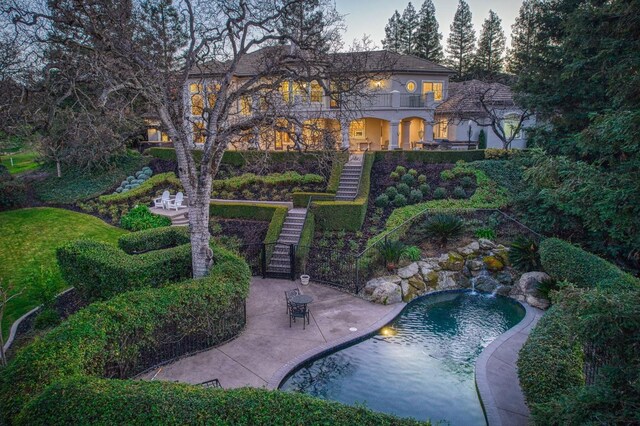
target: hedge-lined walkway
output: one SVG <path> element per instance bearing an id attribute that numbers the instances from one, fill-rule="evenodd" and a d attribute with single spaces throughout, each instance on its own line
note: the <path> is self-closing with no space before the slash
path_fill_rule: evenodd
<path id="1" fill-rule="evenodd" d="M 348 294 L 315 283 L 303 288 L 297 281 L 253 278 L 247 303 L 247 326 L 243 333 L 236 339 L 224 345 L 180 360 L 145 374 L 140 378 L 197 383 L 218 378 L 224 388 L 234 388 L 246 386 L 265 387 L 270 379 L 281 367 L 297 357 L 312 349 L 343 338 L 350 334 L 356 334 L 350 328 L 356 328 L 360 331 L 370 327 L 398 307 L 377 305 Z M 284 290 L 300 287 L 302 292 L 313 296 L 314 302 L 309 305 L 311 313 L 310 323 L 304 330 L 300 320 L 290 328 L 285 306 Z"/>

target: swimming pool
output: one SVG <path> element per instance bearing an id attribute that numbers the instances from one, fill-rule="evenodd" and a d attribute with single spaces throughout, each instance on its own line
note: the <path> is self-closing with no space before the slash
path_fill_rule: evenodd
<path id="1" fill-rule="evenodd" d="M 506 297 L 477 294 L 465 290 L 428 295 L 409 304 L 393 322 L 365 340 L 316 359 L 298 368 L 279 386 L 282 390 L 303 392 L 318 397 L 348 404 L 362 404 L 374 410 L 422 420 L 446 420 L 452 425 L 471 425 L 486 424 L 474 383 L 474 365 L 478 356 L 489 343 L 522 320 L 526 312 L 521 305 Z"/>

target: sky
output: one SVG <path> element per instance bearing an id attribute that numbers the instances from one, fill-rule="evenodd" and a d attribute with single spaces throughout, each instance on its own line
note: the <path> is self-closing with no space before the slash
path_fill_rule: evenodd
<path id="1" fill-rule="evenodd" d="M 364 34 L 368 34 L 376 45 L 381 48 L 381 41 L 384 37 L 384 28 L 396 9 L 401 15 L 409 0 L 335 0 L 337 11 L 345 16 L 347 29 L 344 39 L 346 45 L 350 45 L 354 39 L 361 39 Z M 514 22 L 523 0 L 466 0 L 469 5 L 472 15 L 472 19 L 477 38 L 482 27 L 483 21 L 488 17 L 490 9 L 497 13 L 501 19 L 503 28 L 507 37 L 507 46 L 510 46 L 510 38 L 511 26 Z M 458 4 L 458 0 L 433 0 L 439 25 L 439 30 L 443 35 L 442 42 L 443 48 L 446 48 L 446 42 L 451 24 Z M 423 0 L 416 0 L 411 2 L 416 10 L 420 10 Z"/>

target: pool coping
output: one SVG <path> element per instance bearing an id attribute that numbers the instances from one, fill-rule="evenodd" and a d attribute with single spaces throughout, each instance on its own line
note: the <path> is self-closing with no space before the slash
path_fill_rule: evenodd
<path id="1" fill-rule="evenodd" d="M 541 315 L 541 311 L 525 303 L 512 299 L 521 305 L 525 310 L 525 315 L 520 322 L 499 336 L 488 345 L 482 352 L 476 361 L 475 366 L 475 380 L 477 392 L 484 412 L 486 421 L 489 426 L 501 426 L 503 423 L 496 400 L 489 384 L 487 373 L 487 367 L 489 360 L 494 354 L 509 339 L 534 324 Z"/>

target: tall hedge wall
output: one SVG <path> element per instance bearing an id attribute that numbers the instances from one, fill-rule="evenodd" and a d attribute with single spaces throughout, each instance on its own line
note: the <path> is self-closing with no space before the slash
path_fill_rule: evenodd
<path id="1" fill-rule="evenodd" d="M 118 239 L 118 247 L 128 254 L 136 254 L 143 253 L 148 251 L 164 249 L 190 243 L 190 237 L 188 227 L 171 227 L 157 228 L 126 234 L 122 236 Z"/>
<path id="2" fill-rule="evenodd" d="M 364 221 L 368 204 L 369 198 L 371 178 L 371 172 L 374 161 L 374 154 L 369 153 L 365 155 L 359 193 L 354 201 L 320 201 L 312 203 L 312 208 L 316 218 L 316 222 L 322 229 L 331 230 L 359 231 Z"/>
<path id="3" fill-rule="evenodd" d="M 485 150 L 456 150 L 434 151 L 429 150 L 409 151 L 398 150 L 396 151 L 379 151 L 375 152 L 375 161 L 392 161 L 399 164 L 403 162 L 420 162 L 433 164 L 434 163 L 455 163 L 461 160 L 467 162 L 479 161 L 485 159 Z"/>
<path id="4" fill-rule="evenodd" d="M 568 281 L 578 286 L 587 288 L 597 286 L 602 288 L 611 287 L 631 287 L 640 285 L 640 281 L 628 274 L 622 271 L 614 265 L 601 258 L 567 242 L 556 238 L 550 238 L 543 241 L 540 247 L 540 254 L 542 265 L 545 271 L 555 279 Z"/>
<path id="5" fill-rule="evenodd" d="M 210 204 L 210 216 L 215 217 L 245 219 L 254 220 L 269 221 L 270 223 L 265 240 L 268 243 L 276 241 L 283 227 L 288 210 L 285 206 L 270 204 L 254 204 L 227 202 L 214 202 Z"/>
<path id="6" fill-rule="evenodd" d="M 213 245 L 214 265 L 206 278 L 188 280 L 158 288 L 148 288 L 123 293 L 107 301 L 94 303 L 70 317 L 58 327 L 18 352 L 6 368 L 0 371 L 0 424 L 12 424 L 20 412 L 24 422 L 31 423 L 30 412 L 34 407 L 26 406 L 50 385 L 60 380 L 76 378 L 80 384 L 80 377 L 128 377 L 152 366 L 144 364 L 146 354 L 154 354 L 155 349 L 166 341 L 168 332 L 178 341 L 194 336 L 204 339 L 212 346 L 229 338 L 229 333 L 238 334 L 244 325 L 243 311 L 237 312 L 237 305 L 247 298 L 251 274 L 245 261 L 222 248 Z M 56 422 L 67 413 L 77 416 L 79 424 L 94 424 L 92 408 L 72 401 L 82 397 L 75 392 L 66 403 L 49 406 L 49 421 Z M 145 394 L 138 399 L 123 401 L 114 409 L 139 413 L 138 404 L 154 395 L 156 389 L 152 383 L 139 381 L 140 391 Z M 164 422 L 182 423 L 179 418 L 168 419 Z M 219 322 L 225 317 L 226 327 L 221 327 Z M 101 422 L 114 424 L 111 420 L 102 418 Z M 171 406 L 170 398 L 164 401 Z M 91 388 L 85 389 L 88 396 Z"/>
<path id="7" fill-rule="evenodd" d="M 114 381 L 83 377 L 62 381 L 50 387 L 31 402 L 20 416 L 18 423 L 33 425 L 57 425 L 84 424 L 111 425 L 115 424 L 130 425 L 176 424 L 225 425 L 333 425 L 340 426 L 363 425 L 429 425 L 424 423 L 373 412 L 362 407 L 353 407 L 296 393 L 247 388 L 231 390 L 204 389 L 182 384 L 162 382 Z"/>

